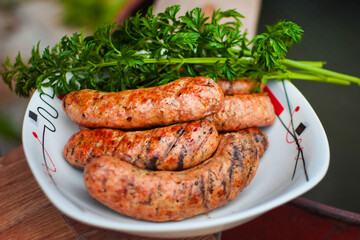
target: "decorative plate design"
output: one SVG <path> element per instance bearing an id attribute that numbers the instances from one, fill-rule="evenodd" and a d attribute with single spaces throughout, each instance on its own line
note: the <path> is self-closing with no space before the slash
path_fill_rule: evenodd
<path id="1" fill-rule="evenodd" d="M 325 175 L 329 165 L 329 144 L 324 130 L 316 114 L 302 94 L 289 82 L 269 81 L 266 89 L 273 102 L 278 116 L 274 124 L 261 129 L 268 135 L 270 144 L 268 149 L 260 160 L 259 169 L 253 181 L 235 200 L 226 205 L 211 212 L 178 222 L 170 222 L 158 223 L 136 220 L 120 214 L 99 203 L 88 194 L 82 179 L 82 171 L 76 169 L 68 164 L 63 157 L 63 147 L 73 133 L 79 131 L 79 127 L 68 118 L 61 108 L 61 101 L 50 88 L 44 89 L 43 93 L 36 91 L 29 102 L 24 118 L 22 135 L 25 154 L 31 169 L 38 183 L 46 195 L 55 206 L 66 215 L 84 223 L 95 226 L 125 232 L 132 234 L 151 237 L 188 237 L 220 232 L 244 223 L 305 193 L 318 184 Z"/>

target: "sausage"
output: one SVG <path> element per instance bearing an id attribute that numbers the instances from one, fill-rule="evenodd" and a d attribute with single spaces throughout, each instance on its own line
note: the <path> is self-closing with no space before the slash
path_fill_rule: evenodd
<path id="1" fill-rule="evenodd" d="M 260 85 L 260 89 L 262 92 L 265 86 L 265 85 L 257 81 L 248 79 L 238 79 L 233 81 L 218 79 L 217 82 L 218 84 L 222 89 L 225 95 L 240 94 L 250 93 L 253 89 L 254 89 Z"/>
<path id="2" fill-rule="evenodd" d="M 218 149 L 213 156 L 201 164 L 189 169 L 181 171 L 153 171 L 138 168 L 124 161 L 119 161 L 115 158 L 110 156 L 104 156 L 92 159 L 85 167 L 83 177 L 86 188 L 91 196 L 108 207 L 122 214 L 138 219 L 157 222 L 172 221 L 179 221 L 193 216 L 211 211 L 226 204 L 236 198 L 243 189 L 250 183 L 256 172 L 259 160 L 256 148 L 249 135 L 233 132 L 224 134 L 221 138 Z"/>
<path id="3" fill-rule="evenodd" d="M 211 78 L 201 77 L 185 77 L 161 86 L 117 92 L 104 92 L 87 89 L 68 93 L 62 100 L 62 107 L 71 120 L 79 124 L 92 128 L 98 128 L 103 127 L 110 128 L 129 129 L 148 128 L 156 126 L 161 126 L 201 119 L 207 116 L 217 112 L 221 109 L 224 97 L 222 90 Z"/>
<path id="4" fill-rule="evenodd" d="M 257 128 L 246 128 L 248 129 L 244 129 L 237 132 L 239 132 L 242 134 L 246 134 L 250 135 L 256 147 L 258 152 L 259 158 L 261 158 L 267 149 L 269 145 L 268 137 L 267 136 L 264 132 Z"/>
<path id="5" fill-rule="evenodd" d="M 78 168 L 82 169 L 90 158 L 106 155 L 113 156 L 121 160 L 126 161 L 140 168 L 156 170 L 180 170 L 192 167 L 212 156 L 218 146 L 219 140 L 218 133 L 214 125 L 207 120 L 200 120 L 191 122 L 178 124 L 141 131 L 125 132 L 120 130 L 108 129 L 90 129 L 81 131 L 74 134 L 68 141 L 64 148 L 64 157 L 70 164 Z"/>
<path id="6" fill-rule="evenodd" d="M 270 99 L 267 95 L 258 93 L 251 94 L 243 94 L 227 95 L 225 96 L 223 108 L 218 112 L 206 118 L 215 124 L 216 128 L 219 132 L 233 131 L 237 131 L 243 129 L 251 127 L 261 127 L 271 125 L 275 121 L 276 115 L 272 104 Z"/>

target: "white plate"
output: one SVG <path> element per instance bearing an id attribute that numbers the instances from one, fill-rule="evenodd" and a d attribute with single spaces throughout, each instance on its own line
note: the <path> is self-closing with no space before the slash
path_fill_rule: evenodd
<path id="1" fill-rule="evenodd" d="M 88 194 L 82 179 L 82 172 L 70 166 L 63 157 L 63 147 L 73 133 L 79 130 L 78 126 L 67 117 L 61 107 L 61 100 L 55 96 L 51 89 L 45 89 L 43 95 L 36 91 L 30 101 L 25 114 L 22 134 L 24 151 L 31 169 L 38 183 L 46 195 L 55 206 L 66 215 L 84 223 L 103 228 L 116 230 L 142 236 L 155 237 L 189 237 L 214 233 L 226 230 L 244 223 L 303 194 L 315 186 L 326 174 L 329 163 L 329 147 L 327 138 L 323 128 L 317 116 L 303 95 L 289 82 L 268 81 L 268 88 L 280 103 L 279 116 L 273 125 L 263 129 L 269 137 L 270 146 L 261 160 L 257 174 L 249 186 L 232 202 L 209 213 L 201 215 L 178 222 L 172 222 L 156 223 L 136 220 L 122 215 L 109 209 L 96 201 Z M 302 160 L 299 160 L 294 178 L 292 178 L 298 152 L 296 143 L 285 127 L 290 127 L 291 133 L 291 118 L 292 114 L 295 129 L 300 125 L 305 127 L 300 135 L 296 134 L 304 155 L 309 181 L 306 180 Z M 285 89 L 289 97 L 290 114 L 284 89 Z"/>

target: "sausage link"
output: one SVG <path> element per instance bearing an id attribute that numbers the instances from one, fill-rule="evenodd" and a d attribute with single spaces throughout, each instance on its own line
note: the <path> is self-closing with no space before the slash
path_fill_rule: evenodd
<path id="1" fill-rule="evenodd" d="M 128 129 L 147 128 L 157 126 L 161 126 L 200 119 L 219 111 L 222 107 L 224 96 L 222 90 L 212 79 L 204 77 L 185 77 L 169 83 L 165 85 L 149 88 L 131 90 L 127 90 L 119 92 L 104 92 L 87 89 L 68 93 L 63 99 L 63 109 L 70 119 L 77 123 L 88 127 L 95 128 L 103 127 L 110 128 Z"/>
<path id="2" fill-rule="evenodd" d="M 233 81 L 218 79 L 220 80 L 217 80 L 218 85 L 222 88 L 223 92 L 227 95 L 238 94 L 242 94 L 249 93 L 260 84 L 260 89 L 262 92 L 265 86 L 266 85 L 247 79 L 238 79 Z"/>
<path id="3" fill-rule="evenodd" d="M 68 141 L 64 148 L 64 157 L 69 163 L 78 168 L 82 169 L 91 158 L 106 155 L 113 156 L 121 160 L 126 161 L 140 168 L 156 170 L 180 170 L 192 167 L 212 156 L 218 146 L 219 140 L 218 133 L 214 125 L 207 120 L 200 120 L 187 123 L 176 124 L 164 127 L 141 131 L 127 132 L 111 129 L 92 129 L 84 130 L 74 134 Z"/>
<path id="4" fill-rule="evenodd" d="M 86 188 L 91 196 L 110 208 L 120 213 L 134 218 L 157 222 L 170 221 L 177 221 L 210 211 L 222 206 L 236 198 L 239 194 L 250 182 L 254 176 L 258 166 L 258 156 L 256 148 L 248 135 L 239 133 L 226 133 L 221 138 L 218 149 L 213 156 L 201 164 L 189 169 L 181 171 L 155 171 L 140 169 L 126 162 L 107 156 L 92 159 L 85 167 L 83 176 Z"/>
<path id="5" fill-rule="evenodd" d="M 271 125 L 275 120 L 276 117 L 274 109 L 270 99 L 267 95 L 258 93 L 251 94 L 243 94 L 227 95 L 225 96 L 223 108 L 218 112 L 206 118 L 215 124 L 216 128 L 219 132 L 233 131 L 237 131 L 243 129 L 251 127 L 259 127 Z"/>

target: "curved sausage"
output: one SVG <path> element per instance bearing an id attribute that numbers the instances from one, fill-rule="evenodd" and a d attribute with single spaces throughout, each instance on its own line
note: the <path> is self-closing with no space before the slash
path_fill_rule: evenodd
<path id="1" fill-rule="evenodd" d="M 128 129 L 147 128 L 157 126 L 161 126 L 200 119 L 219 111 L 222 107 L 224 96 L 222 90 L 212 79 L 204 77 L 185 77 L 161 86 L 117 92 L 104 92 L 87 89 L 68 93 L 63 99 L 63 109 L 70 119 L 77 123 L 88 127 L 95 128 L 103 127 L 110 128 Z"/>
<path id="2" fill-rule="evenodd" d="M 219 140 L 218 133 L 214 125 L 207 120 L 199 120 L 187 123 L 176 124 L 165 127 L 161 127 L 149 130 L 126 132 L 120 130 L 108 129 L 92 129 L 84 130 L 74 134 L 68 141 L 64 148 L 64 157 L 70 164 L 78 168 L 82 169 L 90 158 L 97 157 L 104 155 L 109 155 L 130 163 L 140 168 L 156 170 L 180 170 L 192 167 L 202 162 L 212 156 L 218 146 Z"/>
<path id="3" fill-rule="evenodd" d="M 257 128 L 249 128 L 238 131 L 238 132 L 242 134 L 249 134 L 252 139 L 258 151 L 259 158 L 261 158 L 267 149 L 269 145 L 268 137 L 267 136 L 264 132 Z"/>
<path id="4" fill-rule="evenodd" d="M 86 188 L 91 196 L 110 208 L 120 213 L 134 218 L 157 222 L 170 221 L 177 221 L 210 211 L 222 206 L 236 198 L 239 194 L 250 182 L 254 176 L 258 166 L 258 156 L 256 148 L 248 135 L 239 133 L 227 133 L 222 136 L 217 150 L 213 157 L 195 167 L 181 171 L 155 171 L 140 169 L 124 161 L 118 161 L 113 157 L 105 156 L 91 160 L 85 167 L 83 176 Z"/>
<path id="5" fill-rule="evenodd" d="M 258 82 L 247 79 L 238 79 L 233 81 L 218 79 L 217 82 L 218 84 L 222 89 L 225 95 L 240 94 L 250 93 L 253 89 L 254 89 L 260 85 L 260 89 L 262 92 L 265 86 L 265 85 Z"/>
<path id="6" fill-rule="evenodd" d="M 251 127 L 261 127 L 271 125 L 275 121 L 276 115 L 272 104 L 270 99 L 267 95 L 258 93 L 251 94 L 243 94 L 227 95 L 225 96 L 223 108 L 218 112 L 206 118 L 215 124 L 216 128 L 219 132 L 233 131 L 237 131 L 243 129 Z"/>

